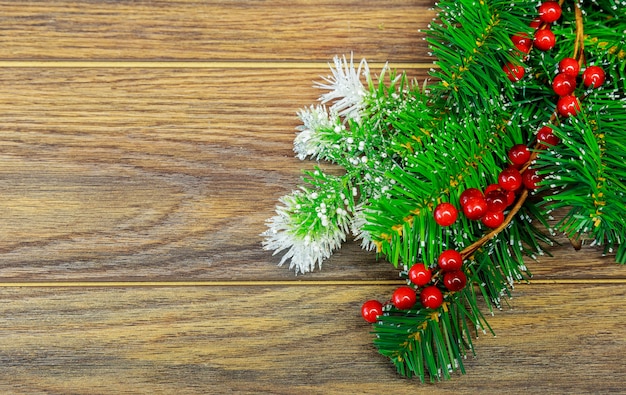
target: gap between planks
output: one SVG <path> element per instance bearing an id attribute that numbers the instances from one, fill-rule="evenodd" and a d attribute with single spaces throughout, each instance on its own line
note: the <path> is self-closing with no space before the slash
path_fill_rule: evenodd
<path id="1" fill-rule="evenodd" d="M 226 68 L 239 69 L 243 68 L 266 69 L 317 69 L 326 67 L 332 62 L 296 62 L 274 61 L 257 62 L 251 61 L 74 61 L 52 60 L 40 60 L 36 61 L 26 60 L 0 60 L 0 68 L 137 68 L 141 69 L 152 68 L 202 69 L 217 68 Z M 428 69 L 433 68 L 433 63 L 399 63 L 389 62 L 389 65 L 398 70 L 407 69 Z M 386 63 L 374 62 L 368 64 L 370 68 L 377 69 L 382 68 Z"/>
<path id="2" fill-rule="evenodd" d="M 0 282 L 0 288 L 15 288 L 19 287 L 42 288 L 63 288 L 96 287 L 126 288 L 141 287 L 213 287 L 236 286 L 347 286 L 360 286 L 403 285 L 407 282 L 400 280 L 284 280 L 258 281 L 250 280 L 248 281 L 74 281 L 62 281 Z M 626 284 L 626 278 L 611 278 L 607 279 L 539 279 L 515 284 L 516 286 L 523 285 L 582 284 Z"/>

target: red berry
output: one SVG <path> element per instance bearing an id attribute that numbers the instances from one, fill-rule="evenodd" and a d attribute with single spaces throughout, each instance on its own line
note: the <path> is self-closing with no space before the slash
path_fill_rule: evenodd
<path id="1" fill-rule="evenodd" d="M 524 185 L 527 189 L 534 190 L 538 188 L 539 187 L 538 183 L 542 180 L 542 176 L 538 175 L 536 170 L 531 168 L 527 168 L 524 172 L 522 176 Z"/>
<path id="2" fill-rule="evenodd" d="M 440 307 L 443 302 L 443 294 L 436 286 L 432 285 L 423 289 L 420 295 L 420 301 L 423 306 L 430 309 L 436 309 Z"/>
<path id="3" fill-rule="evenodd" d="M 569 94 L 573 93 L 576 87 L 576 79 L 564 73 L 560 73 L 555 76 L 552 83 L 553 90 L 557 95 L 562 96 L 571 95 Z"/>
<path id="4" fill-rule="evenodd" d="M 485 189 L 485 196 L 493 191 L 502 191 L 506 193 L 507 203 L 507 207 L 511 205 L 515 202 L 516 198 L 516 191 L 509 191 L 503 190 L 503 188 L 498 184 L 489 184 Z"/>
<path id="5" fill-rule="evenodd" d="M 408 273 L 409 278 L 412 283 L 418 286 L 423 286 L 429 283 L 432 277 L 432 273 L 430 269 L 425 267 L 424 263 L 415 263 L 410 269 Z"/>
<path id="6" fill-rule="evenodd" d="M 450 249 L 442 252 L 438 259 L 438 264 L 442 271 L 450 271 L 457 270 L 461 269 L 463 261 L 461 254 L 455 250 Z"/>
<path id="7" fill-rule="evenodd" d="M 531 153 L 527 146 L 523 144 L 517 144 L 510 149 L 508 153 L 508 157 L 513 164 L 517 166 L 524 165 L 530 159 Z"/>
<path id="8" fill-rule="evenodd" d="M 577 115 L 580 110 L 580 105 L 578 100 L 575 96 L 569 95 L 571 96 L 566 96 L 560 97 L 557 103 L 557 109 L 560 115 L 564 117 L 567 117 L 571 115 Z"/>
<path id="9" fill-rule="evenodd" d="M 487 204 L 484 197 L 473 197 L 467 200 L 466 206 L 463 206 L 463 211 L 466 217 L 471 220 L 477 220 L 481 218 L 487 211 Z"/>
<path id="10" fill-rule="evenodd" d="M 448 290 L 453 292 L 458 291 L 464 288 L 467 282 L 467 277 L 462 271 L 458 270 L 456 271 L 448 272 L 444 274 L 443 282 L 445 286 Z"/>
<path id="11" fill-rule="evenodd" d="M 547 51 L 551 49 L 555 46 L 556 42 L 556 38 L 553 32 L 549 29 L 536 30 L 533 43 L 536 48 L 542 51 Z"/>
<path id="12" fill-rule="evenodd" d="M 445 202 L 446 203 L 441 203 L 435 208 L 434 213 L 434 218 L 437 223 L 441 226 L 447 227 L 451 225 L 457 220 L 458 214 L 456 207 L 449 203 Z"/>
<path id="13" fill-rule="evenodd" d="M 537 141 L 543 143 L 541 148 L 545 148 L 545 144 L 552 146 L 555 146 L 559 144 L 560 140 L 558 137 L 553 134 L 553 129 L 548 126 L 544 126 L 537 132 Z"/>
<path id="14" fill-rule="evenodd" d="M 512 36 L 511 39 L 515 47 L 521 52 L 525 54 L 529 53 L 532 47 L 532 41 L 528 36 L 526 33 L 519 33 L 517 34 Z"/>
<path id="15" fill-rule="evenodd" d="M 541 19 L 537 18 L 530 22 L 529 27 L 536 29 L 538 29 L 541 25 L 543 23 Z"/>
<path id="16" fill-rule="evenodd" d="M 497 184 L 489 184 L 485 189 L 484 193 L 486 194 L 491 192 L 492 191 L 501 191 L 502 189 L 500 185 L 496 183 Z"/>
<path id="17" fill-rule="evenodd" d="M 509 191 L 514 191 L 520 188 L 522 184 L 522 178 L 520 172 L 516 169 L 512 167 L 507 168 L 501 171 L 498 177 L 498 183 L 504 190 Z"/>
<path id="18" fill-rule="evenodd" d="M 512 82 L 516 82 L 520 80 L 524 77 L 525 73 L 525 71 L 524 67 L 520 65 L 516 65 L 510 62 L 503 66 L 503 70 L 507 76 L 508 79 Z"/>
<path id="19" fill-rule="evenodd" d="M 416 303 L 417 297 L 414 289 L 408 286 L 402 286 L 397 288 L 392 295 L 392 303 L 397 309 L 404 310 L 410 309 Z"/>
<path id="20" fill-rule="evenodd" d="M 469 188 L 462 192 L 460 196 L 459 201 L 460 204 L 463 209 L 467 204 L 469 199 L 474 197 L 477 198 L 483 198 L 483 194 L 479 189 L 475 188 Z"/>
<path id="21" fill-rule="evenodd" d="M 504 221 L 504 215 L 502 211 L 491 211 L 493 212 L 488 212 L 481 220 L 482 223 L 486 226 L 493 229 L 496 228 L 501 225 Z"/>
<path id="22" fill-rule="evenodd" d="M 372 323 L 376 322 L 378 316 L 382 315 L 383 311 L 383 305 L 379 301 L 375 300 L 369 300 L 364 303 L 361 308 L 361 315 L 367 322 Z"/>
<path id="23" fill-rule="evenodd" d="M 489 212 L 493 212 L 502 211 L 508 206 L 507 196 L 507 192 L 500 190 L 495 190 L 489 192 L 485 194 L 485 200 L 487 203 L 488 208 L 488 212 L 485 216 L 489 214 Z M 481 218 L 484 219 L 485 217 Z"/>
<path id="24" fill-rule="evenodd" d="M 559 72 L 570 76 L 574 78 L 578 76 L 580 70 L 580 66 L 577 60 L 570 57 L 562 59 L 559 63 Z"/>
<path id="25" fill-rule="evenodd" d="M 516 200 L 516 195 L 515 191 L 507 191 L 507 207 L 512 205 Z"/>
<path id="26" fill-rule="evenodd" d="M 539 18 L 544 22 L 551 23 L 557 21 L 561 17 L 562 11 L 561 7 L 558 2 L 554 1 L 547 1 L 543 3 L 538 7 Z"/>
<path id="27" fill-rule="evenodd" d="M 597 66 L 590 66 L 585 69 L 582 76 L 583 83 L 587 88 L 591 87 L 596 88 L 602 85 L 605 81 L 605 72 L 601 67 Z"/>

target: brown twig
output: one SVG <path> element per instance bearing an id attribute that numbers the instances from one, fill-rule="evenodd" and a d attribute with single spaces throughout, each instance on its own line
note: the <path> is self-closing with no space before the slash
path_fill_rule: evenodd
<path id="1" fill-rule="evenodd" d="M 484 244 L 488 241 L 494 237 L 501 231 L 509 224 L 520 209 L 527 198 L 529 193 L 525 187 L 521 193 L 516 203 L 506 217 L 502 224 L 485 235 L 481 238 L 464 249 L 460 253 L 464 260 L 473 253 Z"/>
<path id="2" fill-rule="evenodd" d="M 576 39 L 574 43 L 574 51 L 573 58 L 578 60 L 580 66 L 584 65 L 584 24 L 582 12 L 576 1 L 575 1 L 575 8 L 576 30 Z"/>

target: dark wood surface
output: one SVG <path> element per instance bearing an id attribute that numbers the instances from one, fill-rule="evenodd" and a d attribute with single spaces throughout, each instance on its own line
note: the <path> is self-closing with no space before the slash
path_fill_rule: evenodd
<path id="1" fill-rule="evenodd" d="M 292 150 L 298 110 L 318 99 L 311 82 L 328 73 L 326 64 L 337 53 L 369 58 L 375 71 L 386 61 L 423 80 L 431 62 L 419 31 L 432 18 L 431 1 L 353 2 L 285 1 L 0 1 L 0 317 L 0 393 L 124 394 L 139 393 L 316 393 L 624 393 L 626 270 L 590 246 L 576 252 L 564 238 L 538 261 L 528 261 L 534 280 L 516 287 L 511 305 L 489 319 L 498 336 L 482 335 L 475 342 L 477 357 L 466 360 L 468 374 L 435 386 L 397 377 L 391 364 L 373 349 L 369 328 L 359 317 L 359 305 L 368 298 L 385 299 L 399 281 L 396 270 L 350 242 L 324 265 L 324 270 L 297 277 L 260 246 L 262 232 L 278 198 L 298 185 L 301 169 L 315 164 L 296 160 Z"/>

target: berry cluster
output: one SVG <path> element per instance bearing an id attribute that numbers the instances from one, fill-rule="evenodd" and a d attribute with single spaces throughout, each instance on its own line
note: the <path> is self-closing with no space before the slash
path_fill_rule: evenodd
<path id="1" fill-rule="evenodd" d="M 530 149 L 525 144 L 517 144 L 509 150 L 508 155 L 511 165 L 499 173 L 497 183 L 488 185 L 484 191 L 474 188 L 468 188 L 461 193 L 459 203 L 463 214 L 470 220 L 480 220 L 486 227 L 494 229 L 500 226 L 504 220 L 504 211 L 516 201 L 517 194 L 522 190 L 522 186 L 530 190 L 538 189 L 538 184 L 541 179 L 535 170 L 527 167 L 532 155 Z M 458 219 L 458 210 L 453 204 L 445 202 L 437 205 L 434 211 L 434 220 L 441 226 L 450 226 Z M 558 142 L 558 138 L 552 133 L 550 126 L 545 126 L 540 131 L 537 138 L 538 142 L 555 146 Z"/>
<path id="2" fill-rule="evenodd" d="M 511 37 L 514 46 L 522 57 L 527 56 L 533 47 L 541 51 L 547 51 L 552 49 L 556 44 L 556 37 L 550 28 L 550 24 L 557 21 L 561 16 L 562 10 L 558 2 L 552 1 L 547 1 L 538 6 L 538 11 L 539 17 L 532 22 L 530 26 L 536 29 L 533 38 L 524 33 L 519 33 Z M 522 79 L 525 74 L 525 70 L 522 65 L 509 62 L 502 68 L 510 81 L 516 82 Z"/>
<path id="3" fill-rule="evenodd" d="M 409 310 L 416 305 L 418 297 L 416 289 L 420 290 L 419 295 L 420 306 L 430 309 L 437 309 L 443 304 L 444 296 L 437 284 L 437 279 L 442 276 L 442 282 L 447 291 L 454 292 L 463 289 L 467 283 L 467 277 L 462 270 L 463 258 L 457 250 L 447 250 L 440 253 L 437 268 L 431 269 L 423 263 L 415 263 L 407 273 L 412 286 L 400 286 L 393 293 L 390 302 L 398 310 Z M 383 313 L 384 307 L 382 303 L 376 300 L 369 300 L 362 305 L 361 314 L 366 321 L 372 323 L 377 321 L 377 317 Z"/>
<path id="4" fill-rule="evenodd" d="M 547 1 L 538 6 L 538 11 L 539 17 L 530 24 L 531 27 L 536 29 L 532 39 L 525 33 L 519 33 L 511 37 L 514 46 L 522 57 L 526 57 L 530 52 L 533 47 L 541 51 L 550 51 L 556 44 L 556 37 L 550 28 L 550 24 L 557 21 L 561 16 L 562 10 L 558 2 L 552 1 Z M 521 65 L 509 62 L 503 66 L 503 70 L 510 81 L 516 82 L 522 79 L 525 74 L 525 68 Z"/>
<path id="5" fill-rule="evenodd" d="M 513 35 L 511 39 L 517 51 L 524 57 L 528 56 L 533 47 L 541 51 L 548 51 L 556 46 L 556 37 L 550 28 L 550 24 L 554 23 L 561 17 L 562 9 L 557 1 L 545 1 L 538 8 L 539 17 L 529 25 L 536 29 L 532 39 L 524 33 Z M 580 104 L 578 98 L 574 95 L 577 85 L 577 78 L 580 72 L 580 62 L 576 59 L 570 57 L 560 60 L 558 67 L 559 72 L 552 81 L 552 88 L 559 98 L 556 106 L 558 114 L 564 117 L 577 114 L 580 110 Z M 593 65 L 585 69 L 582 76 L 582 83 L 587 88 L 597 88 L 605 82 L 605 73 L 601 67 Z M 523 78 L 526 71 L 522 65 L 509 62 L 502 68 L 510 82 L 517 82 Z"/>
<path id="6" fill-rule="evenodd" d="M 568 57 L 561 60 L 558 66 L 559 73 L 554 78 L 552 82 L 553 91 L 559 96 L 557 103 L 557 110 L 559 114 L 564 117 L 577 114 L 580 110 L 580 106 L 578 98 L 573 94 L 577 86 L 577 78 L 580 72 L 580 64 L 576 59 Z M 593 65 L 586 67 L 582 75 L 582 82 L 585 88 L 596 88 L 602 85 L 605 80 L 605 72 L 601 67 Z"/>
<path id="7" fill-rule="evenodd" d="M 527 168 L 532 156 L 530 149 L 525 144 L 517 144 L 509 150 L 508 155 L 511 165 L 498 174 L 498 183 L 488 185 L 484 192 L 476 188 L 468 188 L 461 193 L 459 203 L 465 216 L 471 220 L 479 220 L 486 226 L 493 229 L 502 225 L 505 218 L 504 211 L 516 201 L 518 193 L 525 188 L 532 190 L 537 189 L 541 178 L 533 168 Z M 407 273 L 411 286 L 402 286 L 396 289 L 387 305 L 391 305 L 400 310 L 408 310 L 414 307 L 418 300 L 424 308 L 437 309 L 443 304 L 444 294 L 440 288 L 441 284 L 449 292 L 461 291 L 467 285 L 467 277 L 463 269 L 463 255 L 456 250 L 448 249 L 439 254 L 436 267 L 430 267 L 421 262 L 413 264 Z M 436 206 L 433 213 L 434 220 L 439 225 L 445 227 L 450 226 L 457 221 L 459 215 L 457 207 L 451 203 L 443 202 Z M 377 317 L 382 314 L 385 306 L 377 300 L 369 300 L 362 305 L 361 314 L 366 321 L 372 323 L 377 321 Z M 539 148 L 542 144 L 557 145 L 558 139 L 550 127 L 546 126 L 538 133 L 537 144 Z M 522 173 L 518 169 L 525 169 Z"/>

